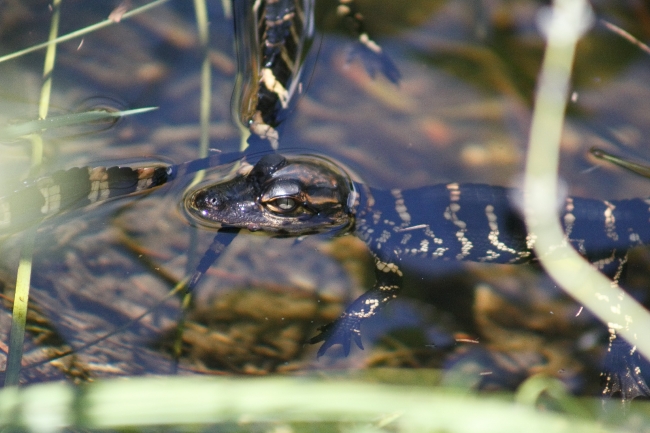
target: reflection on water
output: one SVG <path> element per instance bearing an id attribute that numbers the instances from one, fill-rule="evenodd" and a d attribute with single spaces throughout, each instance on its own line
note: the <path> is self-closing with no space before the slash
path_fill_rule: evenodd
<path id="1" fill-rule="evenodd" d="M 413 263 L 404 300 L 369 327 L 367 351 L 355 351 L 349 358 L 315 361 L 314 349 L 301 344 L 362 288 L 371 285 L 366 248 L 349 237 L 324 245 L 312 238 L 296 246 L 287 240 L 247 236 L 238 238 L 200 286 L 183 347 L 182 370 L 254 372 L 368 366 L 449 367 L 501 372 L 476 379 L 488 388 L 512 387 L 533 372 L 544 371 L 564 379 L 576 392 L 599 393 L 598 373 L 607 335 L 588 314 L 567 299 L 548 278 L 533 268 Z M 351 166 L 366 182 L 381 188 L 405 188 L 451 181 L 515 185 L 523 166 L 532 98 L 543 45 L 535 24 L 537 1 L 451 2 L 424 0 L 409 2 L 367 1 L 360 3 L 371 31 L 401 70 L 402 80 L 397 86 L 382 77 L 370 80 L 361 64 L 347 61 L 351 40 L 336 25 L 327 2 L 318 2 L 320 32 L 307 59 L 306 92 L 281 128 L 281 148 L 297 148 L 320 152 Z M 120 200 L 50 222 L 38 234 L 33 283 L 34 326 L 27 352 L 28 363 L 52 355 L 63 348 L 87 343 L 126 323 L 163 299 L 175 282 L 183 278 L 209 244 L 213 235 L 189 226 L 178 211 L 179 190 L 171 188 L 136 199 Z M 200 57 L 190 3 L 173 2 L 138 17 L 60 45 L 54 75 L 52 105 L 60 114 L 76 110 L 80 101 L 99 96 L 124 102 L 127 108 L 157 106 L 157 111 L 125 119 L 110 129 L 89 135 L 63 134 L 47 137 L 45 171 L 108 160 L 130 160 L 155 154 L 178 163 L 196 158 L 199 135 Z M 647 182 L 610 167 L 594 169 L 586 151 L 593 145 L 622 147 L 648 157 L 644 138 L 650 135 L 648 112 L 650 58 L 597 24 L 580 44 L 575 69 L 574 94 L 565 131 L 560 172 L 571 194 L 605 199 L 648 195 Z M 24 372 L 25 381 L 61 376 L 63 369 L 78 377 L 172 372 L 169 342 L 179 316 L 179 299 L 173 298 L 125 331 L 64 361 Z M 235 151 L 239 145 L 238 131 L 229 117 L 235 66 L 232 25 L 215 2 L 211 6 L 212 120 L 210 134 L 212 151 Z M 0 123 L 5 124 L 36 118 L 43 51 L 0 65 Z M 40 5 L 0 6 L 0 52 L 6 53 L 46 40 L 50 12 Z M 598 14 L 644 40 L 650 13 L 645 7 L 600 1 Z M 63 2 L 61 35 L 106 18 L 112 4 Z M 11 191 L 29 170 L 28 142 L 1 148 L 0 183 Z M 2 279 L 7 296 L 11 296 L 20 237 L 2 241 Z M 633 256 L 627 284 L 635 294 L 645 294 L 648 254 L 641 250 Z M 461 335 L 480 340 L 481 345 L 443 343 Z M 256 314 L 272 303 L 287 315 Z M 7 309 L 0 318 L 4 331 L 9 319 Z M 197 234 L 197 245 L 190 247 L 191 232 Z"/>

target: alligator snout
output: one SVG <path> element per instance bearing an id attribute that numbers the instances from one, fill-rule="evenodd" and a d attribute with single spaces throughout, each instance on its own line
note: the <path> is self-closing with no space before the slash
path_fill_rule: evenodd
<path id="1" fill-rule="evenodd" d="M 223 206 L 223 200 L 219 196 L 219 195 L 208 189 L 204 189 L 197 192 L 192 195 L 191 199 L 191 203 L 192 207 L 198 210 L 217 209 Z"/>

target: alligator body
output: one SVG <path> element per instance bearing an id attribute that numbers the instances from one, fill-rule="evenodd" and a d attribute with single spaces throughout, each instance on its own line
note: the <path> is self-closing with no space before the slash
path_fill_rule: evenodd
<path id="1" fill-rule="evenodd" d="M 333 345 L 339 344 L 347 356 L 353 343 L 362 348 L 361 325 L 399 295 L 402 284 L 402 261 L 410 255 L 425 260 L 471 261 L 506 264 L 523 264 L 537 261 L 533 251 L 536 235 L 527 232 L 517 207 L 520 197 L 516 190 L 496 186 L 452 183 L 407 190 L 379 190 L 355 181 L 337 164 L 319 156 L 309 155 L 284 156 L 273 153 L 262 157 L 253 165 L 244 162 L 230 179 L 194 188 L 185 195 L 184 204 L 187 214 L 196 224 L 216 231 L 215 239 L 189 280 L 188 290 L 193 288 L 240 230 L 261 231 L 277 237 L 299 237 L 312 234 L 355 235 L 364 241 L 374 256 L 376 281 L 374 286 L 352 303 L 337 320 L 320 328 L 320 334 L 310 339 L 311 344 L 322 342 L 317 355 L 322 356 Z M 10 233 L 70 209 L 101 201 L 151 190 L 182 176 L 222 162 L 234 162 L 240 154 L 236 153 L 175 165 L 159 164 L 145 167 L 79 168 L 59 172 L 29 183 L 15 193 L 0 199 L 2 214 L 1 235 Z M 568 197 L 558 211 L 566 236 L 565 240 L 603 272 L 611 276 L 620 274 L 628 249 L 650 243 L 650 199 L 634 199 L 610 201 Z M 637 356 L 627 344 L 617 344 L 612 355 L 615 364 L 626 366 L 609 378 L 608 391 L 627 388 L 627 395 L 650 395 L 649 390 L 630 356 Z"/>
<path id="2" fill-rule="evenodd" d="M 263 231 L 276 236 L 301 236 L 306 234 L 329 232 L 336 235 L 352 232 L 366 243 L 374 256 L 376 284 L 348 307 L 338 320 L 321 328 L 321 333 L 312 339 L 311 343 L 324 342 L 317 353 L 322 356 L 333 344 L 341 344 L 345 355 L 349 353 L 352 341 L 362 349 L 361 324 L 376 313 L 397 296 L 401 288 L 403 272 L 400 263 L 409 255 L 425 259 L 518 264 L 536 262 L 533 248 L 536 237 L 527 231 L 517 209 L 518 191 L 501 187 L 476 184 L 461 185 L 453 183 L 402 191 L 398 190 L 382 191 L 352 181 L 345 171 L 319 157 L 305 156 L 289 157 L 273 154 L 261 158 L 255 165 L 242 170 L 231 180 L 201 188 L 188 194 L 185 201 L 189 215 L 202 225 Z M 579 198 L 567 198 L 558 213 L 566 234 L 566 240 L 603 272 L 613 276 L 623 265 L 629 247 L 650 243 L 650 227 L 648 220 L 650 201 L 646 199 L 607 201 Z"/>

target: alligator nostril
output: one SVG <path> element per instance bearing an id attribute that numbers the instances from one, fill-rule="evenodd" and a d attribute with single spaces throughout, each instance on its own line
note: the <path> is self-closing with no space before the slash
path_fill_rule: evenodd
<path id="1" fill-rule="evenodd" d="M 201 209 L 207 207 L 218 207 L 221 202 L 216 194 L 212 194 L 208 191 L 199 191 L 194 194 L 193 199 L 193 203 L 196 208 Z"/>

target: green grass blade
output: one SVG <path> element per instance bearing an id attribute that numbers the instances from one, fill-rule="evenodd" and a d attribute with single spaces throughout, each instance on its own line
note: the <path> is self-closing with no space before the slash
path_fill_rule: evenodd
<path id="1" fill-rule="evenodd" d="M 207 6 L 205 0 L 194 0 L 194 4 L 199 38 L 200 48 L 202 53 L 201 78 L 200 121 L 200 128 L 201 132 L 198 158 L 204 158 L 208 156 L 209 148 L 209 135 L 211 111 L 211 101 L 212 97 L 211 84 L 211 68 L 209 58 L 209 40 L 208 21 Z M 196 173 L 192 183 L 187 187 L 189 188 L 201 181 L 204 177 L 205 171 L 202 170 Z"/>
<path id="2" fill-rule="evenodd" d="M 591 147 L 590 152 L 593 156 L 597 158 L 618 166 L 640 176 L 647 178 L 650 178 L 650 166 L 640 164 L 630 161 L 624 159 L 602 149 L 595 147 Z"/>
<path id="3" fill-rule="evenodd" d="M 171 377 L 167 378 L 136 378 L 128 380 L 109 380 L 92 383 L 79 389 L 60 383 L 36 385 L 17 392 L 13 390 L 0 390 L 0 425 L 15 425 L 35 431 L 50 431 L 54 428 L 71 427 L 91 429 L 122 429 L 146 426 L 155 427 L 182 425 L 195 426 L 225 422 L 238 423 L 241 431 L 247 428 L 263 431 L 254 423 L 293 423 L 344 422 L 336 431 L 346 430 L 354 427 L 377 430 L 379 423 L 385 424 L 389 431 L 405 432 L 528 433 L 589 433 L 633 430 L 608 426 L 601 421 L 536 410 L 532 406 L 514 403 L 507 397 L 479 397 L 451 391 L 414 386 L 410 387 L 349 381 L 327 382 L 304 378 L 248 378 Z M 589 399 L 585 401 L 591 407 L 600 407 L 600 401 Z M 648 417 L 641 412 L 639 422 Z M 312 432 L 319 424 L 310 424 Z"/>
<path id="4" fill-rule="evenodd" d="M 80 125 L 108 120 L 151 111 L 157 109 L 157 107 L 146 107 L 137 109 L 118 111 L 95 110 L 84 112 L 43 118 L 5 127 L 0 129 L 0 139 L 6 140 L 10 140 L 36 133 L 41 133 L 47 130 L 71 126 Z"/>
<path id="5" fill-rule="evenodd" d="M 17 273 L 16 284 L 13 306 L 12 326 L 10 331 L 9 350 L 6 369 L 4 387 L 18 385 L 21 366 L 26 321 L 28 305 L 31 275 L 33 250 L 36 232 L 35 227 L 28 230 L 23 240 L 23 244 Z"/>
<path id="6" fill-rule="evenodd" d="M 586 21 L 592 12 L 585 0 L 555 0 L 553 8 L 553 14 L 546 24 L 548 43 L 543 62 L 534 109 L 527 160 L 524 199 L 528 231 L 536 236 L 534 247 L 537 257 L 552 278 L 568 293 L 586 307 L 608 326 L 611 332 L 620 334 L 629 342 L 635 345 L 646 358 L 650 358 L 650 340 L 647 336 L 647 331 L 650 327 L 650 315 L 642 306 L 619 287 L 595 269 L 566 242 L 565 235 L 558 219 L 556 209 L 558 185 L 557 176 L 559 161 L 559 149 L 570 78 L 576 44 L 582 30 L 586 30 Z"/>
<path id="7" fill-rule="evenodd" d="M 7 364 L 5 376 L 5 387 L 18 386 L 23 350 L 24 338 L 29 298 L 29 293 L 31 278 L 33 251 L 37 227 L 28 230 L 23 242 L 20 261 L 17 273 L 10 338 L 8 349 Z M 47 118 L 51 93 L 52 75 L 56 58 L 56 44 L 50 44 L 45 57 L 43 75 L 45 79 L 41 89 L 41 96 L 39 104 L 39 117 L 43 119 Z M 43 154 L 43 144 L 41 135 L 30 135 L 32 142 L 32 167 L 37 167 L 41 165 Z M 53 0 L 52 5 L 52 15 L 49 39 L 51 41 L 57 38 L 60 19 L 60 8 L 61 0 Z"/>
<path id="8" fill-rule="evenodd" d="M 53 45 L 74 39 L 112 25 L 116 23 L 116 22 L 110 19 L 108 19 L 95 24 L 48 41 L 34 46 L 5 55 L 0 57 L 0 63 L 23 56 L 30 53 L 47 47 Z M 156 0 L 145 5 L 127 12 L 121 16 L 121 20 L 124 20 L 153 8 L 162 5 L 170 0 Z"/>
<path id="9" fill-rule="evenodd" d="M 208 156 L 209 150 L 209 134 L 211 114 L 211 105 L 212 93 L 211 84 L 212 80 L 211 71 L 211 67 L 209 59 L 209 38 L 207 5 L 205 0 L 194 0 L 194 4 L 200 47 L 202 52 L 201 79 L 200 116 L 200 142 L 198 155 L 200 159 Z M 182 335 L 185 325 L 185 320 L 186 312 L 190 305 L 192 300 L 192 293 L 184 293 L 181 308 L 181 315 L 178 321 L 177 330 L 177 337 L 174 344 L 174 355 L 176 359 L 180 358 L 182 339 Z M 198 231 L 191 231 L 189 238 L 188 256 L 193 258 L 196 254 L 198 239 Z M 193 180 L 187 187 L 186 191 L 203 180 L 205 174 L 205 170 L 201 170 L 194 174 Z M 186 269 L 186 273 L 190 276 L 193 271 L 196 264 L 195 260 L 188 260 Z"/>

